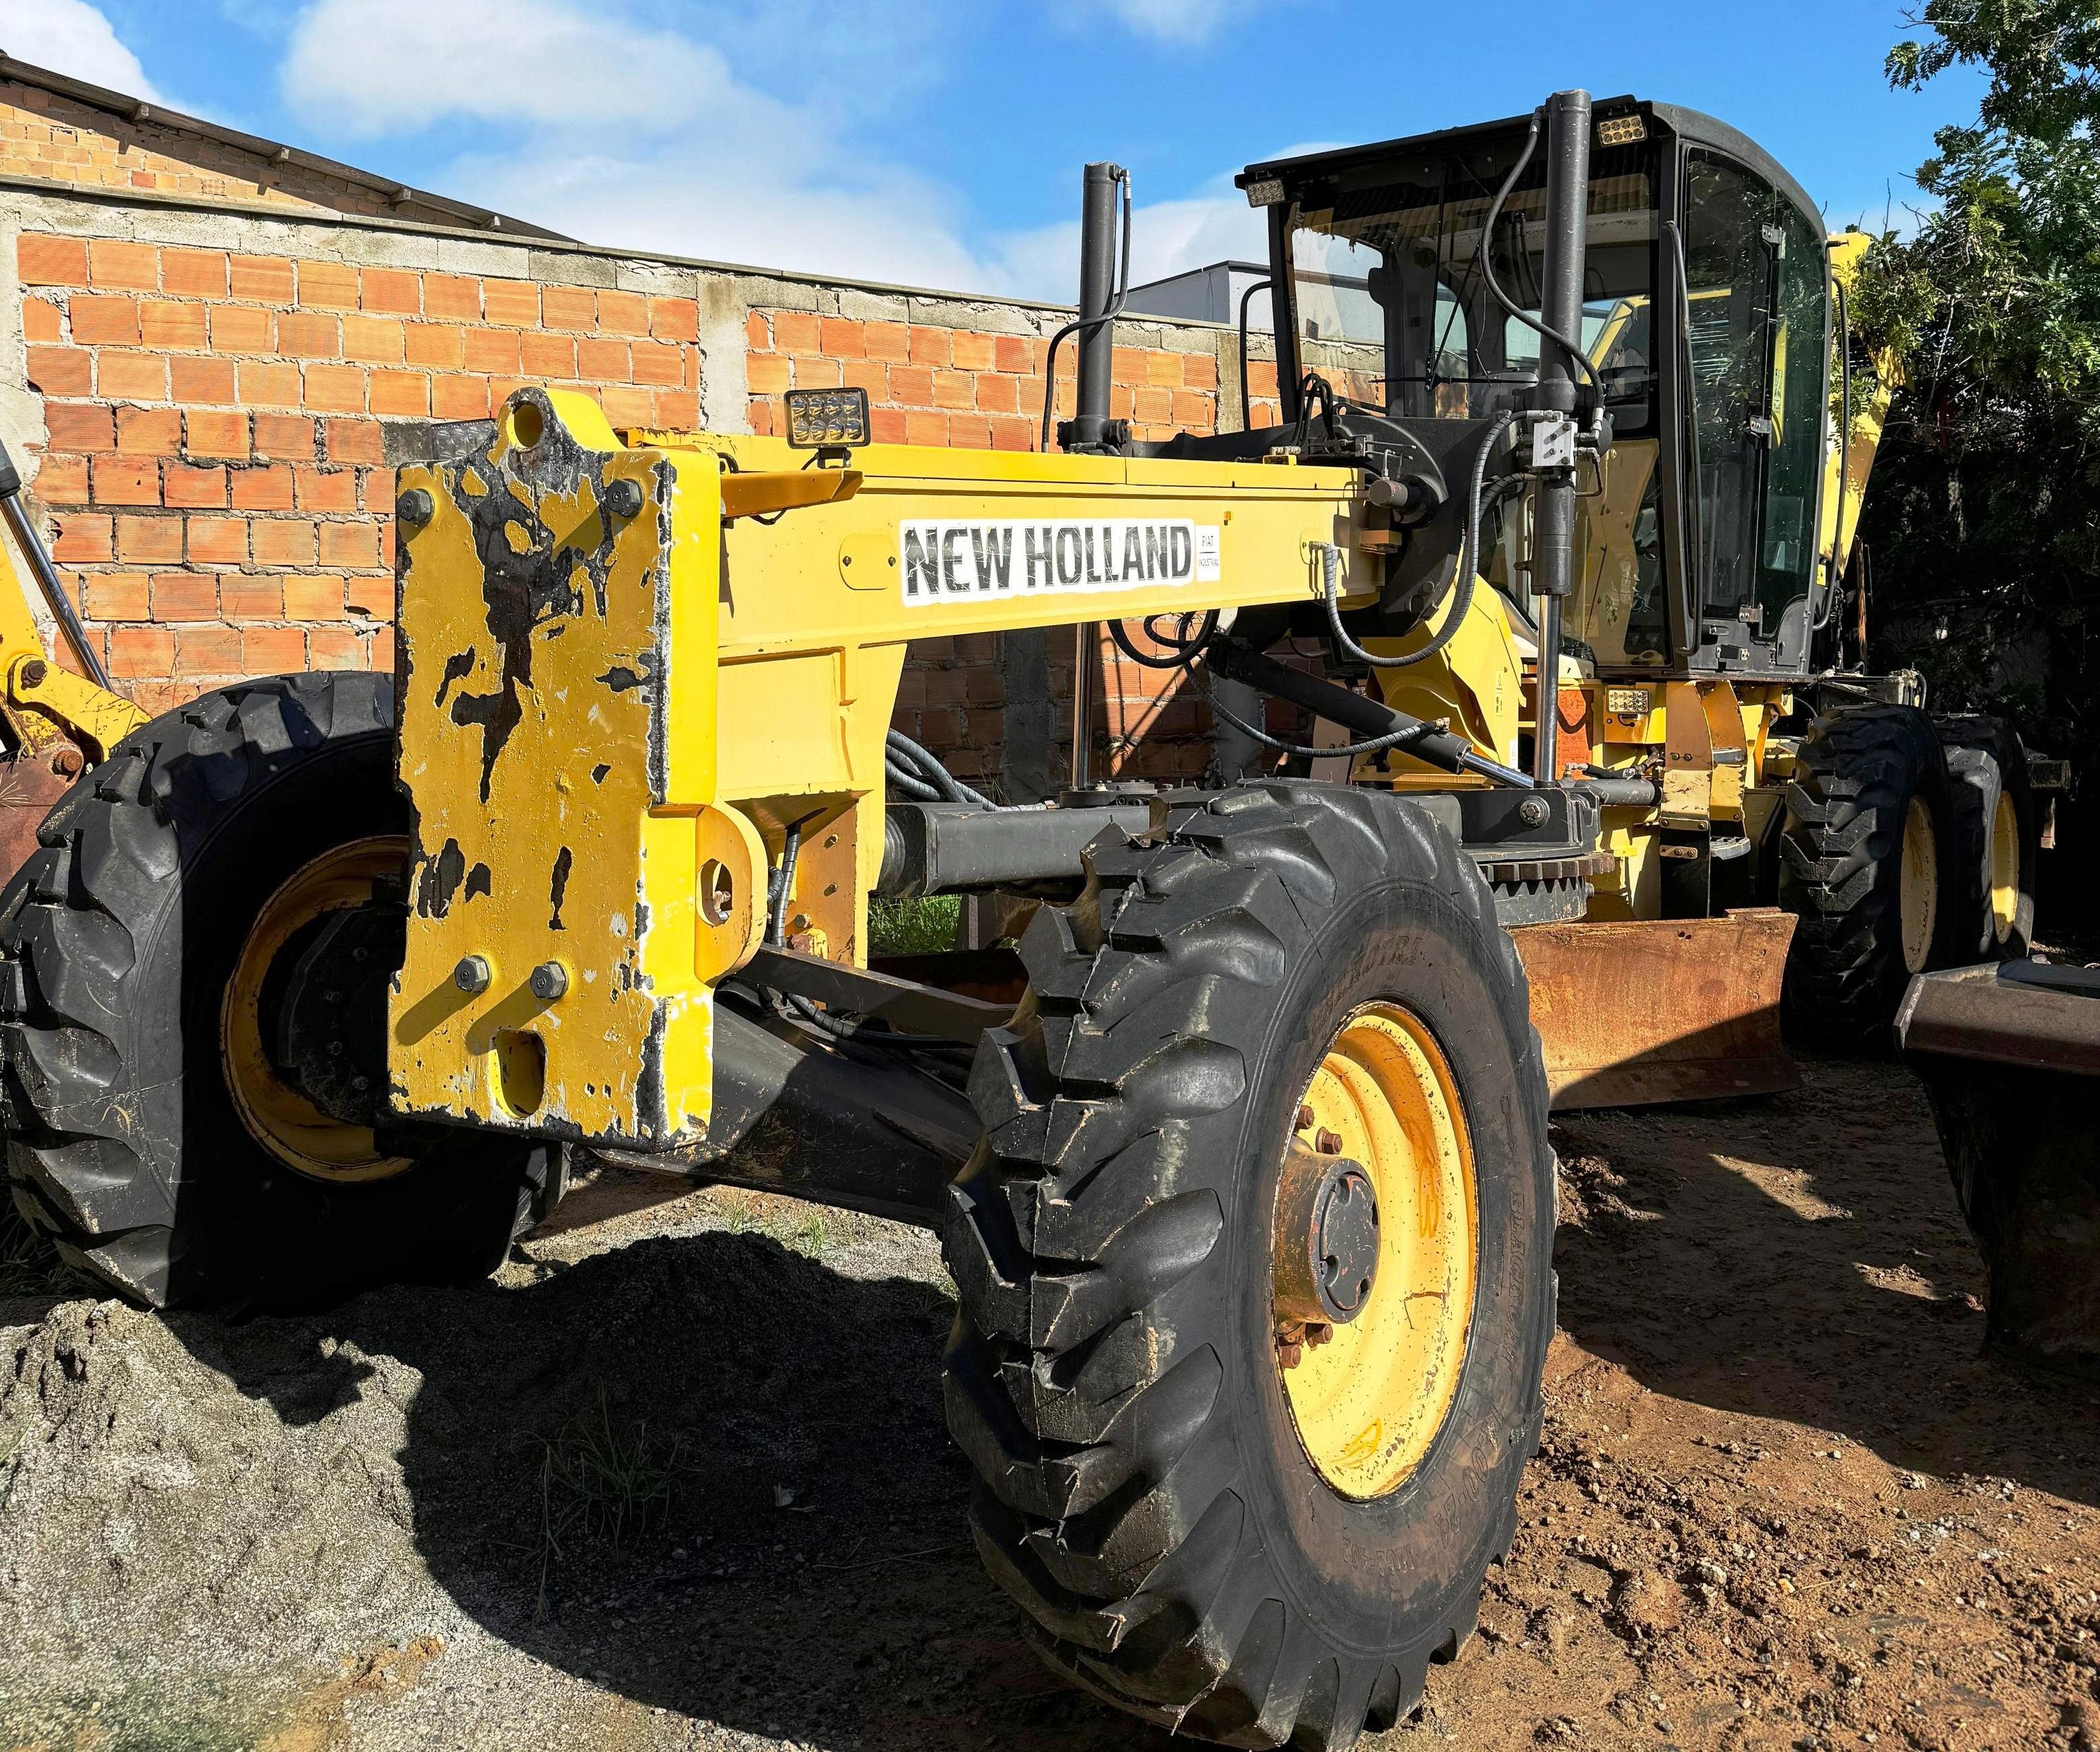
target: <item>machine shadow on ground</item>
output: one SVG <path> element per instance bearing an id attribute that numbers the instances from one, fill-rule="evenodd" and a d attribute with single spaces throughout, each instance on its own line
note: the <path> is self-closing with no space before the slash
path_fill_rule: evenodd
<path id="1" fill-rule="evenodd" d="M 1555 1123 L 1568 1202 L 1558 1243 L 1561 1326 L 1586 1348 L 1618 1361 L 1649 1389 L 1718 1409 L 1843 1434 L 1895 1467 L 1939 1476 L 1987 1475 L 2100 1506 L 2100 1390 L 2010 1365 L 1982 1351 L 1985 1276 L 1958 1211 L 1921 1088 L 1899 1063 L 1860 1061 L 1808 1064 L 1805 1087 L 1790 1094 L 1697 1108 L 1563 1114 Z"/>
<path id="2" fill-rule="evenodd" d="M 169 1322 L 194 1354 L 293 1423 L 316 1421 L 360 1392 L 373 1354 L 392 1356 L 421 1373 L 400 1458 L 421 1553 L 436 1581 L 489 1632 L 550 1665 L 639 1703 L 770 1737 L 905 1751 L 992 1745 L 1098 1750 L 1165 1746 L 1159 1736 L 1059 1684 L 1022 1642 L 1020 1613 L 987 1579 L 967 1540 L 968 1471 L 942 1426 L 938 1369 L 954 1304 L 942 1289 L 910 1278 L 849 1278 L 763 1233 L 712 1231 L 685 1239 L 649 1239 L 584 1260 L 527 1287 L 379 1291 L 310 1320 L 234 1323 L 178 1313 Z M 664 1494 L 617 1544 L 558 1523 L 575 1495 L 548 1474 L 548 1444 L 608 1429 Z"/>

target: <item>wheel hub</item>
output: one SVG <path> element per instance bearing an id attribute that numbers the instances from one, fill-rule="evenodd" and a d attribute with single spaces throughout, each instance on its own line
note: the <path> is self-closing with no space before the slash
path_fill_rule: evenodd
<path id="1" fill-rule="evenodd" d="M 1321 1154 L 1295 1140 L 1286 1155 L 1277 1205 L 1275 1310 L 1280 1323 L 1341 1325 L 1355 1319 L 1368 1300 L 1377 1271 L 1379 1238 L 1376 1194 L 1370 1178 L 1360 1164 L 1342 1155 Z"/>

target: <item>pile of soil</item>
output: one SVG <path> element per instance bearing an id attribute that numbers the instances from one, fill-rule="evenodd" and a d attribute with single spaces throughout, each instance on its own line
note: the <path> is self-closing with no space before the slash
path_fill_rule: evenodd
<path id="1" fill-rule="evenodd" d="M 0 1304 L 0 1747 L 104 1752 L 522 1745 L 1107 1752 L 1169 1743 L 1061 1687 L 1036 1664 L 962 1532 L 968 1472 L 940 1427 L 938 1356 L 953 1302 L 930 1236 L 761 1196 L 613 1173 L 584 1188 L 490 1285 L 377 1292 L 311 1319 L 227 1322 L 41 1295 Z M 2100 1401 L 2092 1390 L 2020 1375 L 1979 1354 L 1981 1284 L 1916 1084 L 1893 1066 L 1815 1066 L 1798 1094 L 1700 1110 L 1573 1116 L 1555 1127 L 1564 1168 L 1560 1313 L 1543 1451 L 1527 1476 L 1517 1546 L 1490 1577 L 1480 1634 L 1383 1746 L 1782 1748 L 2100 1746 Z"/>

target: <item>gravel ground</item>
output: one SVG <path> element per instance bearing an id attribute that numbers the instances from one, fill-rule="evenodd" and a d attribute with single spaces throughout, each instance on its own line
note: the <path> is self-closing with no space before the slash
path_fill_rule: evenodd
<path id="1" fill-rule="evenodd" d="M 0 1747 L 86 1752 L 386 1752 L 411 1747 L 784 1748 L 1101 1752 L 1168 1743 L 1061 1687 L 1033 1661 L 961 1532 L 967 1476 L 939 1423 L 937 1353 L 953 1305 L 931 1237 L 755 1194 L 614 1173 L 581 1189 L 490 1285 L 373 1293 L 317 1318 L 229 1322 L 42 1295 L 0 1300 Z M 1489 1579 L 1480 1632 L 1383 1747 L 2100 1747 L 2100 1397 L 1980 1357 L 1980 1282 L 1916 1085 L 1896 1066 L 1817 1066 L 1798 1095 L 1692 1110 L 1573 1115 L 1555 1128 L 1564 1163 L 1561 1331 L 1550 1359 L 1544 1451 L 1528 1473 L 1518 1545 Z"/>

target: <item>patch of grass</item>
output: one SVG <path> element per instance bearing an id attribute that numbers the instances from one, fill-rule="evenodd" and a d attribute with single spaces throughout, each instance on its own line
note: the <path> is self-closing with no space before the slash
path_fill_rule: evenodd
<path id="1" fill-rule="evenodd" d="M 812 1257 L 821 1258 L 832 1244 L 834 1238 L 830 1218 L 823 1211 L 814 1211 L 792 1226 L 779 1238 L 787 1245 Z"/>
<path id="2" fill-rule="evenodd" d="M 29 1296 L 61 1291 L 77 1285 L 46 1238 L 31 1228 L 0 1187 L 0 1296 Z"/>
<path id="3" fill-rule="evenodd" d="M 593 1407 L 572 1417 L 551 1436 L 538 1438 L 543 1452 L 539 1476 L 540 1520 L 539 1612 L 545 1617 L 554 1567 L 577 1542 L 592 1540 L 615 1548 L 661 1525 L 668 1510 L 673 1483 L 687 1466 L 685 1436 L 652 1430 L 646 1420 L 616 1420 L 602 1384 Z"/>
<path id="4" fill-rule="evenodd" d="M 871 952 L 877 955 L 900 955 L 942 952 L 955 947 L 961 900 L 955 895 L 938 895 L 898 900 L 871 896 L 869 905 L 869 938 Z"/>

